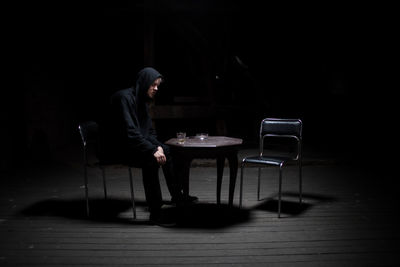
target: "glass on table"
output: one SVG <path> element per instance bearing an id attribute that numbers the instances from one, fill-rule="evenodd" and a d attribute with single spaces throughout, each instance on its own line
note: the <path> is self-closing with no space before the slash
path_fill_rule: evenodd
<path id="1" fill-rule="evenodd" d="M 177 135 L 178 144 L 184 144 L 185 142 L 186 137 L 186 133 L 184 132 L 177 132 L 176 137 Z"/>
<path id="2" fill-rule="evenodd" d="M 208 133 L 197 133 L 196 135 L 196 139 L 197 138 L 201 140 L 206 140 L 208 137 Z"/>

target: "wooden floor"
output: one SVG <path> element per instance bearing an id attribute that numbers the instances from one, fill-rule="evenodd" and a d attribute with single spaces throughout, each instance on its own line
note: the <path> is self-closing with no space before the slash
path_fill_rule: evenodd
<path id="1" fill-rule="evenodd" d="M 238 208 L 238 185 L 236 189 L 234 208 L 227 208 L 228 170 L 224 172 L 222 206 L 215 205 L 216 171 L 215 167 L 196 167 L 191 170 L 191 194 L 198 196 L 201 201 L 193 207 L 179 210 L 166 206 L 171 214 L 178 214 L 178 225 L 173 228 L 164 228 L 148 224 L 140 171 L 134 170 L 135 193 L 138 205 L 138 219 L 133 222 L 130 206 L 127 170 L 122 168 L 109 169 L 108 175 L 109 201 L 102 201 L 101 173 L 96 169 L 89 170 L 92 217 L 85 216 L 82 170 L 78 164 L 53 164 L 28 169 L 10 174 L 2 174 L 0 194 L 0 266 L 191 266 L 400 266 L 399 208 L 395 205 L 397 196 L 390 194 L 390 187 L 384 190 L 381 185 L 382 179 L 363 179 L 364 172 L 348 165 L 326 164 L 306 164 L 303 169 L 304 185 L 304 204 L 300 209 L 297 203 L 297 168 L 289 165 L 284 173 L 283 218 L 278 219 L 276 211 L 277 171 L 273 168 L 265 168 L 263 172 L 262 194 L 267 199 L 256 201 L 256 168 L 247 168 L 245 173 L 243 210 Z M 165 201 L 170 200 L 163 180 L 161 178 Z"/>

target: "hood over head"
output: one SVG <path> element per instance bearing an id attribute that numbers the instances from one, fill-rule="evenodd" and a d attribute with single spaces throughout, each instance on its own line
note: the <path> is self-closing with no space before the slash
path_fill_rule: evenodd
<path id="1" fill-rule="evenodd" d="M 149 100 L 146 94 L 149 88 L 157 78 L 163 78 L 163 77 L 158 71 L 151 67 L 146 67 L 139 71 L 136 78 L 136 82 L 135 87 L 136 95 L 140 100 L 145 99 L 145 101 Z"/>

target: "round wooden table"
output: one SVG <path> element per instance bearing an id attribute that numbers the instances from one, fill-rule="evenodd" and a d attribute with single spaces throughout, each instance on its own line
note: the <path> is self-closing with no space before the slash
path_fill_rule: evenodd
<path id="1" fill-rule="evenodd" d="M 216 158 L 217 162 L 217 203 L 220 204 L 221 187 L 225 160 L 226 158 L 228 160 L 230 172 L 229 191 L 229 205 L 233 204 L 234 193 L 238 167 L 238 159 L 237 155 L 239 147 L 243 143 L 242 139 L 223 136 L 210 136 L 204 140 L 197 137 L 187 137 L 184 143 L 179 143 L 176 137 L 164 142 L 171 147 L 171 152 L 175 162 L 183 165 L 181 177 L 182 181 L 183 191 L 184 195 L 189 195 L 189 182 L 190 166 L 193 159 L 198 158 Z"/>

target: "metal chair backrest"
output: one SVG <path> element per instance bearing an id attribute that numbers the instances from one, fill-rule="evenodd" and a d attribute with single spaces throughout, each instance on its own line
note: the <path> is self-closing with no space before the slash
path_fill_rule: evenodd
<path id="1" fill-rule="evenodd" d="M 267 137 L 276 137 L 291 138 L 297 140 L 297 151 L 296 156 L 292 159 L 297 160 L 301 154 L 302 129 L 302 121 L 299 119 L 293 119 L 271 118 L 266 118 L 262 120 L 260 130 L 260 156 L 262 156 L 264 151 L 264 139 Z"/>
<path id="2" fill-rule="evenodd" d="M 85 167 L 89 164 L 88 160 L 88 153 L 89 147 L 88 149 L 89 144 L 90 144 L 95 147 L 97 146 L 98 136 L 98 132 L 99 128 L 98 124 L 94 121 L 87 121 L 79 124 L 78 127 L 82 142 L 83 146 L 83 157 Z M 86 173 L 86 168 L 85 171 Z"/>
<path id="3" fill-rule="evenodd" d="M 82 141 L 84 147 L 86 148 L 89 143 L 93 143 L 97 141 L 98 133 L 98 128 L 99 130 L 98 124 L 94 121 L 88 121 L 86 122 L 80 123 L 79 126 L 78 126 Z"/>

